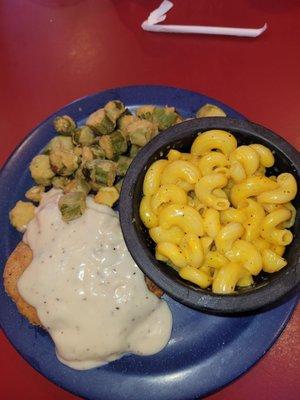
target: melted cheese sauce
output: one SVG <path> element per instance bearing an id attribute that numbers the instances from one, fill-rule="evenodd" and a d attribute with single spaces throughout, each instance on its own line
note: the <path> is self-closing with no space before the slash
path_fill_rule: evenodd
<path id="1" fill-rule="evenodd" d="M 172 316 L 167 304 L 149 291 L 144 280 L 144 276 L 132 259 L 126 247 L 119 224 L 118 214 L 108 207 L 96 204 L 90 197 L 87 201 L 87 208 L 82 217 L 68 223 L 63 222 L 57 204 L 62 192 L 54 189 L 44 195 L 35 217 L 29 224 L 23 239 L 33 250 L 33 259 L 29 267 L 25 270 L 18 283 L 18 288 L 21 295 L 28 303 L 35 307 L 42 324 L 48 331 L 55 343 L 57 355 L 61 362 L 75 369 L 89 369 L 119 358 L 126 353 L 149 355 L 160 351 L 167 343 L 170 337 L 172 324 Z"/>

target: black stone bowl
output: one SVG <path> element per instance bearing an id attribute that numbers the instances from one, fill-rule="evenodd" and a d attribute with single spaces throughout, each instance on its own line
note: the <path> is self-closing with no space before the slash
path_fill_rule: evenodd
<path id="1" fill-rule="evenodd" d="M 278 272 L 273 274 L 261 273 L 255 278 L 255 283 L 252 287 L 241 289 L 236 293 L 228 295 L 213 294 L 210 289 L 202 289 L 184 280 L 171 268 L 162 262 L 155 259 L 154 250 L 155 245 L 150 237 L 139 216 L 139 207 L 142 195 L 143 180 L 147 169 L 155 160 L 165 157 L 171 147 L 188 153 L 192 143 L 199 133 L 212 129 L 220 129 L 230 131 L 238 139 L 238 145 L 256 143 L 264 144 L 274 152 L 275 160 L 274 166 L 268 170 L 267 175 L 279 174 L 283 172 L 290 172 L 295 176 L 299 186 L 300 168 L 300 153 L 282 138 L 264 127 L 245 121 L 234 120 L 230 118 L 214 117 L 189 120 L 173 127 L 155 137 L 151 142 L 141 149 L 132 163 L 125 177 L 120 198 L 120 221 L 126 244 L 134 260 L 145 274 L 169 295 L 184 304 L 193 308 L 205 311 L 224 314 L 246 312 L 262 308 L 270 305 L 297 288 L 300 281 L 300 232 L 299 193 L 293 203 L 298 211 L 295 225 L 292 229 L 294 240 L 286 249 L 285 256 L 288 262 L 287 266 Z"/>

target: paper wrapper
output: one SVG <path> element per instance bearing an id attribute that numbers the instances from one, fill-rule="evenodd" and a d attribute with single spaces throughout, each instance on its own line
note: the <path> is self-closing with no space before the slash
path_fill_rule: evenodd
<path id="1" fill-rule="evenodd" d="M 222 35 L 230 36 L 251 37 L 256 37 L 262 34 L 267 28 L 266 22 L 263 27 L 257 29 L 249 28 L 224 27 L 184 25 L 176 25 L 158 24 L 166 19 L 166 13 L 173 7 L 173 3 L 167 0 L 164 0 L 159 7 L 150 13 L 147 20 L 142 23 L 142 28 L 147 31 L 156 32 L 174 33 L 197 34 Z"/>

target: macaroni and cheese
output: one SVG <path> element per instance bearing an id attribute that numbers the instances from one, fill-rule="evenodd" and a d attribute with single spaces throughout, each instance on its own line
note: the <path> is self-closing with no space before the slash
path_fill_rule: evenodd
<path id="1" fill-rule="evenodd" d="M 155 258 L 174 268 L 182 278 L 204 289 L 211 287 L 213 293 L 227 294 L 235 292 L 237 288 L 250 286 L 254 284 L 253 276 L 257 276 L 261 271 L 269 273 L 277 272 L 287 264 L 283 256 L 286 246 L 292 242 L 294 236 L 289 229 L 295 222 L 296 210 L 291 201 L 295 198 L 297 191 L 296 179 L 289 173 L 282 173 L 278 176 L 266 177 L 266 169 L 273 166 L 275 161 L 272 151 L 262 144 L 255 144 L 238 146 L 236 138 L 230 133 L 222 130 L 211 130 L 199 134 L 192 144 L 190 153 L 184 153 L 174 149 L 169 150 L 166 159 L 156 160 L 146 172 L 143 185 L 143 196 L 140 206 L 140 216 L 152 239 L 156 244 Z"/>

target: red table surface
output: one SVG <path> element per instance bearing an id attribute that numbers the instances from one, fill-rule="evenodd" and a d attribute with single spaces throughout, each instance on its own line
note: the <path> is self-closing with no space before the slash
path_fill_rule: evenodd
<path id="1" fill-rule="evenodd" d="M 175 7 L 168 13 L 168 23 L 253 27 L 258 27 L 268 22 L 268 30 L 260 37 L 256 39 L 187 35 L 155 34 L 142 31 L 139 25 L 155 7 L 159 5 L 159 1 L 119 0 L 1 0 L 0 5 L 0 39 L 1 61 L 0 86 L 1 128 L 0 164 L 4 162 L 15 147 L 33 127 L 54 111 L 77 98 L 112 87 L 135 84 L 164 84 L 198 91 L 221 100 L 239 111 L 250 119 L 269 127 L 283 136 L 296 147 L 300 148 L 300 118 L 299 105 L 300 83 L 300 0 L 204 0 L 174 1 Z M 211 400 L 248 400 L 257 399 L 288 400 L 299 399 L 300 387 L 300 307 L 298 307 L 279 340 L 260 362 L 247 373 L 224 389 L 207 398 Z M 0 354 L 1 398 L 8 400 L 21 398 L 25 400 L 75 399 L 76 397 L 55 386 L 30 367 L 16 352 L 1 332 L 0 341 Z"/>

